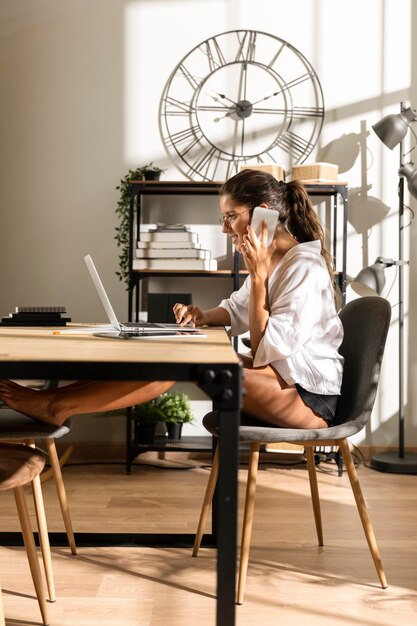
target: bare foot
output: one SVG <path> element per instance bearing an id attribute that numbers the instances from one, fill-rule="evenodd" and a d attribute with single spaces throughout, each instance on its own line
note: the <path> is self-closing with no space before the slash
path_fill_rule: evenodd
<path id="1" fill-rule="evenodd" d="M 53 396 L 53 392 L 46 390 L 37 391 L 17 384 L 11 381 L 4 380 L 0 382 L 0 399 L 9 407 L 35 420 L 56 426 L 62 424 L 68 416 L 63 414 L 54 408 Z"/>

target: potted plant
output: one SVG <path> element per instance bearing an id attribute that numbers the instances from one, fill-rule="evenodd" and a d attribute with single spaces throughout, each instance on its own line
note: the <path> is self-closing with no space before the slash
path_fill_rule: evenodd
<path id="1" fill-rule="evenodd" d="M 121 193 L 117 204 L 116 213 L 119 219 L 119 224 L 116 228 L 116 234 L 114 238 L 117 243 L 117 247 L 122 249 L 119 257 L 119 269 L 116 273 L 120 280 L 125 281 L 128 286 L 129 268 L 129 240 L 130 218 L 130 203 L 131 197 L 130 184 L 132 180 L 144 180 L 142 167 L 132 170 L 130 169 L 126 175 L 121 179 L 120 184 L 115 188 Z"/>
<path id="2" fill-rule="evenodd" d="M 153 165 L 153 162 L 152 162 L 140 168 L 142 169 L 143 178 L 146 180 L 159 180 L 161 175 L 165 170 Z"/>
<path id="3" fill-rule="evenodd" d="M 181 439 L 182 424 L 194 421 L 193 420 L 189 398 L 186 394 L 177 392 L 172 393 L 166 393 L 161 395 L 158 400 L 158 407 L 160 410 L 167 428 L 168 437 L 171 439 Z"/>
<path id="4" fill-rule="evenodd" d="M 121 249 L 119 257 L 119 269 L 116 273 L 120 280 L 125 282 L 128 287 L 129 269 L 129 239 L 130 219 L 131 181 L 136 180 L 158 180 L 161 174 L 164 170 L 150 163 L 133 170 L 129 169 L 128 173 L 120 180 L 120 184 L 115 187 L 121 193 L 117 205 L 116 214 L 119 218 L 119 223 L 116 229 L 116 234 L 114 238 L 117 243 L 117 247 Z"/>
<path id="5" fill-rule="evenodd" d="M 136 443 L 152 444 L 154 440 L 156 427 L 157 423 L 164 420 L 164 416 L 158 405 L 158 398 L 157 398 L 132 407 L 132 417 L 134 421 L 134 435 Z"/>

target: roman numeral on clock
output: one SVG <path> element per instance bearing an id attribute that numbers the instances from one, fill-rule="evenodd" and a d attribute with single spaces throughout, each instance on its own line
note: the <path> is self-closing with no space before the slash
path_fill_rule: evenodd
<path id="1" fill-rule="evenodd" d="M 270 157 L 273 158 L 271 152 L 276 148 L 280 148 L 286 152 L 297 160 L 299 159 L 307 153 L 313 148 L 313 144 L 292 131 L 287 131 L 279 136 L 271 147 L 267 152 Z"/>
<path id="2" fill-rule="evenodd" d="M 245 31 L 243 38 L 242 39 L 239 31 L 237 31 L 237 36 L 239 44 L 238 51 L 235 58 L 235 62 L 244 61 L 252 62 L 255 60 L 256 46 L 256 32 L 252 31 Z"/>
<path id="3" fill-rule="evenodd" d="M 193 90 L 197 89 L 202 81 L 203 80 L 199 77 L 194 76 L 187 68 L 184 64 L 182 64 L 178 67 L 177 72 L 181 76 L 185 77 L 185 78 L 188 82 Z"/>
<path id="4" fill-rule="evenodd" d="M 167 115 L 174 116 L 189 116 L 192 112 L 191 107 L 191 103 L 189 102 L 180 101 L 170 96 L 167 96 L 164 102 L 164 110 Z"/>
<path id="5" fill-rule="evenodd" d="M 215 180 L 216 174 L 220 159 L 221 154 L 213 145 L 207 152 L 203 152 L 199 157 L 192 162 L 189 159 L 188 163 L 190 167 L 186 175 L 190 175 L 194 172 L 199 173 L 204 179 L 211 180 Z"/>
<path id="6" fill-rule="evenodd" d="M 172 146 L 174 146 L 178 153 L 181 157 L 185 156 L 194 146 L 198 145 L 203 135 L 201 128 L 196 125 L 191 127 L 175 133 L 169 136 L 169 140 Z"/>
<path id="7" fill-rule="evenodd" d="M 226 59 L 216 38 L 214 36 L 203 43 L 199 48 L 207 57 L 210 72 L 212 72 L 219 68 L 223 66 L 227 63 Z"/>

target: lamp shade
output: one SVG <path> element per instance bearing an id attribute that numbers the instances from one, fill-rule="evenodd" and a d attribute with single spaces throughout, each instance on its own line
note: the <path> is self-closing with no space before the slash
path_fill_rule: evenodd
<path id="1" fill-rule="evenodd" d="M 382 257 L 378 257 L 373 265 L 366 267 L 360 271 L 350 284 L 351 288 L 360 296 L 375 295 L 375 294 L 380 295 L 385 284 L 385 277 L 384 270 L 396 263 L 393 259 L 387 259 Z"/>
<path id="2" fill-rule="evenodd" d="M 413 197 L 417 199 L 417 169 L 412 162 L 407 164 L 402 165 L 399 171 L 400 175 L 405 177 L 407 181 L 408 190 Z"/>
<path id="3" fill-rule="evenodd" d="M 388 148 L 393 149 L 403 140 L 407 133 L 410 122 L 415 121 L 417 118 L 416 111 L 410 107 L 400 113 L 387 115 L 371 127 L 380 139 Z"/>

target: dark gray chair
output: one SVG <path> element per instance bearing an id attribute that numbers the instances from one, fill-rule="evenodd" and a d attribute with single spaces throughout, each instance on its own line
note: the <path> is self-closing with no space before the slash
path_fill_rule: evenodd
<path id="1" fill-rule="evenodd" d="M 382 588 L 388 587 L 371 522 L 351 455 L 347 438 L 362 430 L 369 420 L 376 396 L 382 359 L 391 315 L 391 307 L 386 299 L 371 296 L 358 299 L 345 305 L 339 313 L 344 329 L 344 337 L 340 350 L 345 359 L 342 388 L 334 426 L 326 429 L 281 429 L 242 414 L 240 430 L 240 441 L 250 444 L 249 466 L 243 524 L 237 597 L 237 603 L 242 605 L 246 578 L 251 537 L 257 474 L 260 445 L 267 443 L 287 442 L 305 446 L 306 456 L 317 535 L 319 545 L 323 546 L 323 537 L 319 497 L 314 455 L 314 446 L 338 446 L 341 450 L 364 531 Z M 207 487 L 192 555 L 197 557 L 218 475 L 218 456 L 216 452 Z M 203 424 L 212 435 L 218 436 L 218 414 L 214 411 L 205 416 Z"/>

